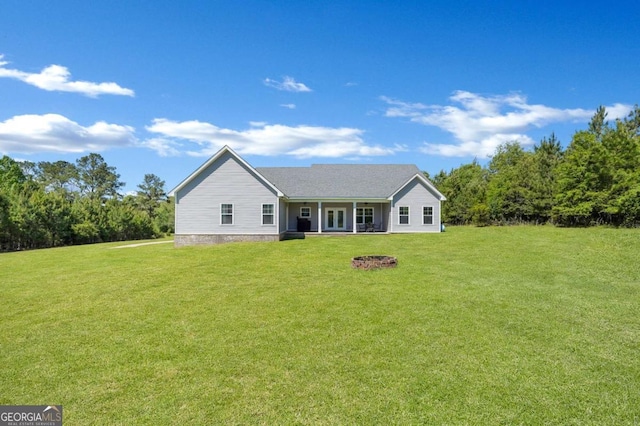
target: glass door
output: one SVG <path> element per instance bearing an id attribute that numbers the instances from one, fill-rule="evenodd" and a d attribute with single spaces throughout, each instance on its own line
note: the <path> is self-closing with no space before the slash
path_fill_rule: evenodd
<path id="1" fill-rule="evenodd" d="M 330 230 L 346 230 L 346 208 L 327 208 L 325 212 L 325 229 Z"/>

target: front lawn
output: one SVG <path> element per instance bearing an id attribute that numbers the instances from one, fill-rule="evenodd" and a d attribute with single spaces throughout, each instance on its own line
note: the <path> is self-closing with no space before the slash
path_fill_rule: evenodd
<path id="1" fill-rule="evenodd" d="M 564 229 L 549 227 L 449 227 L 444 234 L 319 237 L 273 243 L 243 243 L 174 249 L 172 243 L 116 249 L 119 243 L 0 254 L 0 325 L 0 404 L 63 404 L 65 425 L 88 424 L 549 424 L 640 424 L 640 230 Z M 350 259 L 356 255 L 396 255 L 398 268 L 365 272 L 350 268 Z"/>

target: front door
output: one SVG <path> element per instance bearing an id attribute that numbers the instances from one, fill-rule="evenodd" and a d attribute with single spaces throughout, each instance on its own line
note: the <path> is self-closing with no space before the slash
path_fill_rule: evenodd
<path id="1" fill-rule="evenodd" d="M 346 230 L 346 208 L 327 208 L 325 211 L 325 230 Z"/>

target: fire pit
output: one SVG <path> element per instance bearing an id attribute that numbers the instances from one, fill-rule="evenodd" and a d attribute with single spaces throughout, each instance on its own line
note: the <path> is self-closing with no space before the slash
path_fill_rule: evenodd
<path id="1" fill-rule="evenodd" d="M 396 267 L 397 263 L 397 259 L 395 257 L 378 255 L 369 255 L 367 256 L 361 256 L 353 258 L 351 264 L 353 268 L 360 269 L 366 269 L 364 270 L 383 268 L 392 268 Z"/>

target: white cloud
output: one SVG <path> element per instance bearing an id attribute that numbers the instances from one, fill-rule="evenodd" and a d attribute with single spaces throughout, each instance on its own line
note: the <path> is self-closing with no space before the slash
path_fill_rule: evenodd
<path id="1" fill-rule="evenodd" d="M 155 119 L 152 125 L 146 127 L 147 131 L 161 135 L 156 139 L 151 139 L 152 143 L 143 142 L 142 144 L 161 153 L 168 152 L 169 147 L 187 146 L 184 150 L 188 155 L 199 156 L 208 156 L 213 154 L 226 144 L 241 154 L 272 156 L 279 155 L 287 155 L 299 158 L 319 157 L 372 156 L 392 155 L 397 149 L 366 144 L 362 137 L 363 130 L 352 128 L 334 128 L 315 126 L 302 126 L 269 125 L 262 123 L 253 123 L 251 128 L 244 130 L 234 130 L 221 128 L 209 123 L 197 121 L 178 122 L 165 119 Z M 158 140 L 165 141 L 162 145 Z M 193 149 L 194 143 L 197 149 Z"/>
<path id="2" fill-rule="evenodd" d="M 426 143 L 418 150 L 426 154 L 434 154 L 448 157 L 471 156 L 481 158 L 487 158 L 494 155 L 498 146 L 506 142 L 517 141 L 524 146 L 529 146 L 535 143 L 529 136 L 522 134 L 498 134 L 484 138 L 479 141 L 464 141 L 458 144 L 436 144 Z"/>
<path id="3" fill-rule="evenodd" d="M 631 105 L 617 103 L 610 106 L 605 107 L 606 109 L 607 115 L 606 119 L 609 120 L 623 119 L 627 117 L 629 113 L 634 109 Z"/>
<path id="4" fill-rule="evenodd" d="M 282 82 L 277 81 L 269 78 L 266 78 L 263 82 L 266 86 L 274 88 L 278 90 L 284 91 L 297 92 L 311 92 L 312 90 L 307 86 L 305 84 L 296 82 L 294 78 L 288 76 L 284 76 Z"/>
<path id="5" fill-rule="evenodd" d="M 158 137 L 160 138 L 153 138 L 145 140 L 139 144 L 142 146 L 154 150 L 159 156 L 164 157 L 179 156 L 180 154 L 179 147 L 180 149 L 180 144 L 173 140 L 168 138 Z"/>
<path id="6" fill-rule="evenodd" d="M 85 81 L 70 81 L 71 74 L 66 67 L 58 65 L 51 65 L 46 67 L 39 73 L 31 73 L 5 67 L 9 62 L 3 61 L 4 55 L 0 55 L 0 77 L 13 78 L 47 91 L 56 91 L 80 93 L 86 96 L 94 98 L 106 94 L 113 95 L 134 96 L 134 91 L 130 89 L 124 88 L 113 82 L 109 82 L 97 83 Z"/>
<path id="7" fill-rule="evenodd" d="M 517 140 L 524 145 L 533 145 L 534 141 L 524 132 L 533 128 L 540 128 L 552 123 L 589 121 L 596 110 L 574 109 L 560 109 L 537 104 L 529 104 L 526 97 L 518 93 L 503 95 L 485 96 L 465 91 L 457 91 L 448 99 L 459 106 L 426 105 L 421 103 L 410 103 L 385 97 L 380 98 L 389 105 L 384 114 L 388 117 L 404 117 L 413 122 L 439 128 L 451 134 L 459 143 L 452 144 L 425 143 L 421 151 L 427 153 L 433 153 L 445 156 L 468 156 L 487 157 L 493 154 L 500 143 Z M 609 120 L 625 116 L 632 109 L 630 105 L 616 104 L 607 108 Z"/>
<path id="8" fill-rule="evenodd" d="M 289 104 L 281 104 L 280 106 L 284 108 L 291 109 L 296 109 L 296 105 L 291 103 Z"/>
<path id="9" fill-rule="evenodd" d="M 81 125 L 61 115 L 55 114 L 47 114 L 43 115 L 23 115 L 15 116 L 0 123 L 0 152 L 29 154 L 41 152 L 57 152 L 70 153 L 103 151 L 110 148 L 134 146 L 136 142 L 133 127 L 106 123 L 101 121 L 87 127 Z"/>

